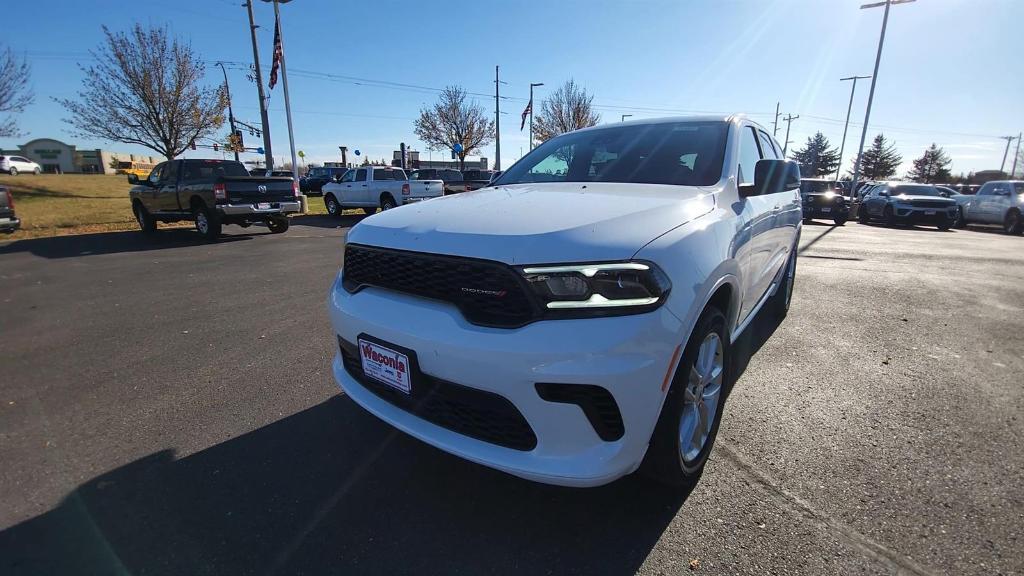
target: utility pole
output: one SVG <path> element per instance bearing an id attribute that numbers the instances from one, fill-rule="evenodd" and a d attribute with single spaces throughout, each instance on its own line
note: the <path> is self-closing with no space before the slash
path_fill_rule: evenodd
<path id="1" fill-rule="evenodd" d="M 836 179 L 838 182 L 842 167 L 842 161 L 844 153 L 847 134 L 857 81 L 859 79 L 866 79 L 871 77 L 869 76 L 852 76 L 854 77 L 841 78 L 840 81 L 853 81 L 844 129 L 839 157 L 839 162 L 836 174 Z"/>
<path id="2" fill-rule="evenodd" d="M 500 81 L 499 74 L 499 67 L 497 64 L 495 67 L 495 150 L 495 161 L 494 170 L 500 171 L 501 169 L 500 127 L 500 96 L 499 85 L 505 83 Z"/>
<path id="3" fill-rule="evenodd" d="M 533 111 L 534 107 L 533 98 L 533 88 L 536 87 L 543 86 L 543 83 L 530 83 L 530 98 L 529 102 L 530 116 L 529 123 L 530 121 L 530 138 L 529 149 L 532 150 L 534 146 L 533 131 Z"/>
<path id="4" fill-rule="evenodd" d="M 1012 180 L 1015 176 L 1017 167 L 1017 162 L 1020 155 L 1020 150 L 1021 138 L 1023 134 L 1019 132 L 1017 139 L 1017 144 L 1013 163 L 1010 176 Z"/>
<path id="5" fill-rule="evenodd" d="M 632 114 L 622 114 L 620 120 L 620 122 L 625 121 L 625 120 L 627 117 L 631 117 L 634 115 Z"/>
<path id="6" fill-rule="evenodd" d="M 777 136 L 778 121 L 780 114 L 780 102 L 777 102 L 777 105 L 775 115 L 775 119 L 773 123 L 773 138 Z"/>
<path id="7" fill-rule="evenodd" d="M 876 86 L 890 8 L 892 4 L 913 2 L 916 0 L 884 0 L 886 1 L 862 5 L 859 9 L 867 9 L 884 6 L 884 14 L 872 77 L 860 141 L 856 158 L 853 178 L 851 182 L 851 195 L 856 194 L 860 171 L 861 159 L 868 129 L 871 109 Z"/>
<path id="8" fill-rule="evenodd" d="M 783 156 L 785 159 L 788 148 L 789 139 L 791 122 L 794 120 L 799 118 L 799 115 L 793 117 L 791 114 L 787 114 L 787 115 L 783 120 L 787 123 L 786 134 L 785 142 L 784 143 Z"/>
<path id="9" fill-rule="evenodd" d="M 235 142 L 235 136 L 236 132 L 235 125 L 235 120 L 233 115 L 231 99 L 229 86 L 225 68 L 223 62 L 217 62 L 217 65 L 221 67 L 224 77 L 224 81 L 227 99 L 228 100 L 229 122 L 231 134 L 230 143 L 231 141 L 234 152 L 234 160 L 239 162 L 239 153 L 238 148 Z"/>
<path id="10" fill-rule="evenodd" d="M 260 65 L 259 54 L 256 35 L 256 26 L 254 22 L 254 18 L 252 6 L 252 0 L 246 0 L 246 6 L 248 14 L 253 52 L 254 61 L 255 79 L 257 87 L 260 107 L 261 122 L 265 160 L 265 165 L 267 170 L 273 170 L 273 160 L 268 112 L 268 103 L 264 93 L 262 75 Z"/>
<path id="11" fill-rule="evenodd" d="M 1000 139 L 1005 139 L 1007 142 L 1000 168 L 1000 172 L 1004 171 L 1006 161 L 1008 154 L 1009 149 L 1012 142 L 1016 137 L 1012 136 L 1004 136 Z"/>

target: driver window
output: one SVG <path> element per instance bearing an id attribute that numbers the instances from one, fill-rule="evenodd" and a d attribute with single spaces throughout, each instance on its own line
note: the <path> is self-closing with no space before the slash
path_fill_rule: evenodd
<path id="1" fill-rule="evenodd" d="M 749 127 L 742 127 L 740 134 L 740 142 L 739 165 L 737 180 L 738 184 L 753 184 L 756 164 L 760 159 L 758 146 L 753 128 Z"/>
<path id="2" fill-rule="evenodd" d="M 152 185 L 158 184 L 161 179 L 162 174 L 166 167 L 167 167 L 167 163 L 161 163 L 154 168 L 149 175 L 148 180 Z"/>
<path id="3" fill-rule="evenodd" d="M 351 170 L 349 170 L 344 174 L 340 181 L 343 182 L 352 182 L 354 178 L 354 175 L 355 171 Z"/>

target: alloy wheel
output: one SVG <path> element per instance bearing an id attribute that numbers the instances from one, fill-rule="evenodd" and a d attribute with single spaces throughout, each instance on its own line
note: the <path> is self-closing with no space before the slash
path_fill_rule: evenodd
<path id="1" fill-rule="evenodd" d="M 697 358 L 690 371 L 684 391 L 684 403 L 678 433 L 678 445 L 681 459 L 685 465 L 697 460 L 707 443 L 719 408 L 724 372 L 724 357 L 722 340 L 716 332 L 710 332 L 703 340 L 698 350 Z"/>
<path id="2" fill-rule="evenodd" d="M 206 214 L 200 210 L 196 217 L 196 229 L 202 234 L 207 234 L 209 230 L 209 223 Z"/>

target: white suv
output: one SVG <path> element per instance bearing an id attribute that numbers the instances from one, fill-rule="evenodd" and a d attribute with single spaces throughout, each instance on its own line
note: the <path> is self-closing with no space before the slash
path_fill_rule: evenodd
<path id="1" fill-rule="evenodd" d="M 333 362 L 334 375 L 346 394 L 372 413 L 413 436 L 456 455 L 533 481 L 573 486 L 599 486 L 643 467 L 653 475 L 676 486 L 692 483 L 699 475 L 716 436 L 731 364 L 730 345 L 763 307 L 782 317 L 789 308 L 801 221 L 798 166 L 781 158 L 778 145 L 762 127 L 742 117 L 697 117 L 618 123 L 568 133 L 543 143 L 505 172 L 491 187 L 380 213 L 361 222 L 348 233 L 344 264 L 329 294 L 328 307 L 340 350 Z"/>
<path id="2" fill-rule="evenodd" d="M 39 164 L 26 158 L 19 156 L 8 156 L 0 155 L 0 172 L 9 174 L 13 176 L 22 173 L 28 173 L 41 174 L 41 168 Z"/>

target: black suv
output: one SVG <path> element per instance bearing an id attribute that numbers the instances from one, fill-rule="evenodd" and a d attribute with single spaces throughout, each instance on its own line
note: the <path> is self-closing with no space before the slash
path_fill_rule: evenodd
<path id="1" fill-rule="evenodd" d="M 814 219 L 831 219 L 837 225 L 844 225 L 849 218 L 849 212 L 850 204 L 848 199 L 844 196 L 842 187 L 833 180 L 805 178 L 801 179 L 800 190 L 802 202 L 803 217 L 805 222 Z"/>
<path id="2" fill-rule="evenodd" d="M 348 169 L 340 167 L 317 167 L 309 170 L 307 174 L 300 179 L 300 191 L 312 195 L 317 195 L 322 194 L 322 186 L 327 183 L 341 178 Z"/>

